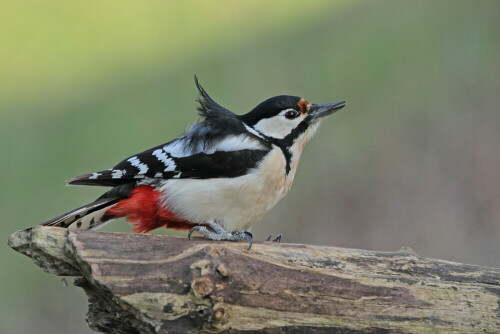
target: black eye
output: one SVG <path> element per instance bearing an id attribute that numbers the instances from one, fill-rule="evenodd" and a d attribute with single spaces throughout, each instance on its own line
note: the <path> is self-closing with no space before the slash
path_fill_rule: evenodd
<path id="1" fill-rule="evenodd" d="M 288 119 L 293 119 L 299 116 L 299 113 L 297 111 L 293 110 L 290 110 L 285 113 L 285 117 Z"/>

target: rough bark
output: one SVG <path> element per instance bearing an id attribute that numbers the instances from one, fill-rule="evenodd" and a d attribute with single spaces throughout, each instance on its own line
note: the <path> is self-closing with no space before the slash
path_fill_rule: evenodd
<path id="1" fill-rule="evenodd" d="M 32 258 L 38 266 L 55 275 L 76 276 L 75 285 L 82 287 L 89 297 L 88 323 L 92 329 L 106 333 L 181 333 L 212 332 L 237 333 L 243 332 L 280 333 L 498 333 L 500 329 L 500 270 L 427 258 L 406 248 L 396 252 L 379 252 L 295 244 L 256 243 L 248 252 L 246 243 L 214 242 L 201 239 L 189 240 L 177 237 L 84 231 L 45 227 L 37 227 L 31 230 L 15 232 L 9 239 L 9 246 Z"/>

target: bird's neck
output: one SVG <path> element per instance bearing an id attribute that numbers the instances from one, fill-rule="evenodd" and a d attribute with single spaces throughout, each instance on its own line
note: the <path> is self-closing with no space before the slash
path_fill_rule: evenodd
<path id="1" fill-rule="evenodd" d="M 287 164 L 289 167 L 287 173 L 287 177 L 293 177 L 295 174 L 302 152 L 305 146 L 311 139 L 316 132 L 319 126 L 319 122 L 309 126 L 307 130 L 302 134 L 296 138 L 291 146 L 286 150 L 289 152 L 289 156 L 287 158 Z"/>
<path id="2" fill-rule="evenodd" d="M 316 123 L 310 125 L 305 132 L 298 136 L 294 141 L 289 150 L 292 156 L 292 161 L 298 161 L 305 146 L 311 139 L 319 128 L 320 122 L 316 122 Z"/>

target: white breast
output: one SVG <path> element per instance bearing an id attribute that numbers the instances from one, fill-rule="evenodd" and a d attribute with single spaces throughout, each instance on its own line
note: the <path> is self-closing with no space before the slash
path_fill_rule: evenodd
<path id="1" fill-rule="evenodd" d="M 193 179 L 174 179 L 166 180 L 160 188 L 165 197 L 164 205 L 176 215 L 194 223 L 200 224 L 213 219 L 229 232 L 240 230 L 248 230 L 287 193 L 293 180 L 294 170 L 289 173 L 289 177 L 285 177 L 285 157 L 279 147 L 275 147 L 268 153 L 258 167 L 246 175 L 233 178 Z"/>

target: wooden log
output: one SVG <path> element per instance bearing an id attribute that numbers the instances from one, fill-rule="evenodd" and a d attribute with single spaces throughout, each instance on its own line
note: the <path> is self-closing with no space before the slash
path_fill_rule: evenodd
<path id="1" fill-rule="evenodd" d="M 12 234 L 8 242 L 12 248 L 32 258 L 36 264 L 49 273 L 64 276 L 78 276 L 74 284 L 83 287 L 89 298 L 88 323 L 92 329 L 106 333 L 184 333 L 211 332 L 238 333 L 244 332 L 261 333 L 500 333 L 500 270 L 427 258 L 405 248 L 395 252 L 380 252 L 296 244 L 256 243 L 247 251 L 247 243 L 215 242 L 197 238 L 190 241 L 185 238 L 163 236 L 71 230 L 47 227 L 37 227 Z"/>

